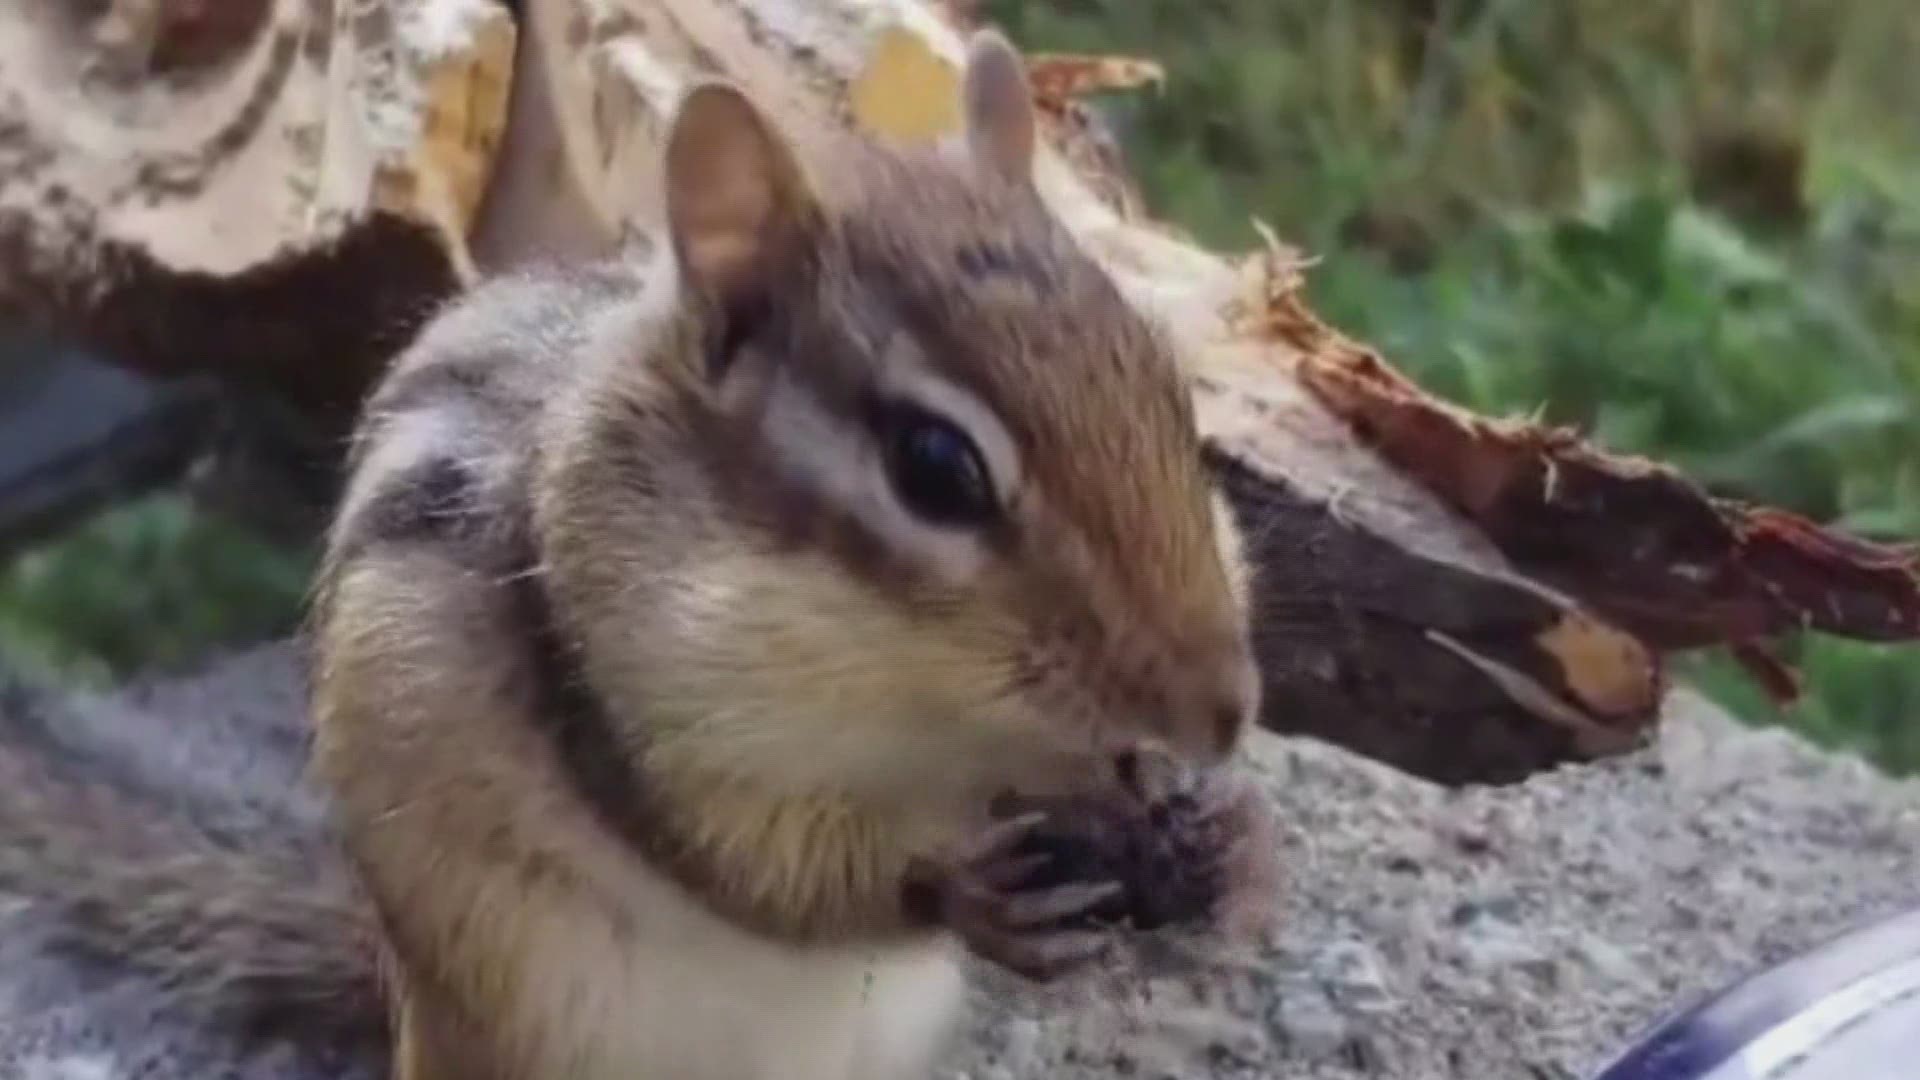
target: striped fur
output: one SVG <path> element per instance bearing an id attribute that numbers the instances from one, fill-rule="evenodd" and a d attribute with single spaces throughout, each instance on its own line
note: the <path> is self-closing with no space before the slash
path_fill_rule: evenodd
<path id="1" fill-rule="evenodd" d="M 403 1077 L 901 1077 L 925 1069 L 960 997 L 953 942 L 909 922 L 898 895 L 906 862 L 978 828 L 992 793 L 1095 783 L 1112 752 L 1143 739 L 1163 740 L 1202 760 L 1228 754 L 1256 701 L 1239 592 L 1223 558 L 1233 543 L 1203 478 L 1193 419 L 1169 348 L 1050 218 L 1019 169 L 1019 138 L 975 138 L 981 160 L 846 145 L 802 171 L 738 100 L 697 92 L 705 123 L 668 162 L 689 153 L 688 184 L 711 180 L 699 155 L 725 153 L 744 194 L 693 193 L 650 260 L 506 280 L 481 289 L 434 323 L 369 403 L 316 606 L 316 761 L 400 972 L 399 1057 Z M 885 480 L 869 406 L 903 395 L 970 430 L 993 472 L 1002 512 L 975 532 L 935 528 L 907 514 Z M 1005 113 L 1005 93 L 977 107 Z"/>

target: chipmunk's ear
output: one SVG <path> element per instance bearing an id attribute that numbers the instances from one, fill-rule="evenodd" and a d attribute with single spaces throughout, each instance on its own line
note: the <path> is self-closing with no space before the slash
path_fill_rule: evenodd
<path id="1" fill-rule="evenodd" d="M 818 211 L 814 194 L 790 146 L 741 90 L 718 81 L 697 84 L 680 100 L 665 147 L 665 198 L 669 232 L 684 282 L 729 313 L 756 305 L 803 254 Z"/>
<path id="2" fill-rule="evenodd" d="M 1030 183 L 1036 135 L 1036 123 L 1032 93 L 1024 62 L 1010 42 L 998 32 L 990 29 L 976 32 L 969 44 L 963 86 L 966 133 L 970 152 L 978 162 L 1016 183 Z"/>

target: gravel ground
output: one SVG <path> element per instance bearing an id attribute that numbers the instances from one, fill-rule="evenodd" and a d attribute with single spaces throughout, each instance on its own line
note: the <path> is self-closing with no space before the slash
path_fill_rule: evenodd
<path id="1" fill-rule="evenodd" d="M 1871 919 L 1920 903 L 1920 784 L 1891 782 L 1855 760 L 1824 754 L 1783 733 L 1750 731 L 1686 694 L 1677 696 L 1660 745 L 1625 760 L 1564 770 L 1513 788 L 1448 792 L 1316 744 L 1259 736 L 1251 755 L 1278 808 L 1288 879 L 1277 936 L 1260 947 L 1193 967 L 1118 968 L 1044 995 L 983 976 L 969 1033 L 942 1069 L 941 1080 L 1104 1077 L 1554 1080 L 1587 1076 L 1652 1020 L 1737 976 Z M 162 993 L 22 959 L 23 934 L 0 896 L 0 1078 L 30 1080 L 361 1077 L 366 1071 L 282 1047 L 260 1057 L 211 1063 L 230 1048 L 167 1012 Z M 195 716 L 227 748 L 248 730 L 267 732 L 282 755 L 296 746 L 297 680 L 285 649 L 248 654 L 205 676 L 67 709 L 92 718 L 84 741 L 113 755 L 134 754 L 143 740 L 107 739 L 110 715 L 146 713 L 156 724 L 189 725 Z M 292 773 L 270 753 L 235 762 L 236 818 L 254 818 L 260 799 Z M 177 746 L 164 755 L 141 752 L 154 774 L 187 768 L 196 755 Z M 312 806 L 301 800 L 273 812 L 284 820 L 311 821 Z M 0 710 L 33 707 L 23 695 L 0 695 Z"/>
<path id="2" fill-rule="evenodd" d="M 1074 995 L 1071 1012 L 1042 1012 L 1043 1002 L 998 985 L 982 987 L 972 1036 L 946 1080 L 1008 1080 L 1015 1077 L 1430 1078 L 1549 1080 L 1589 1076 L 1659 1016 L 1737 977 L 1867 921 L 1920 903 L 1920 784 L 1889 781 L 1856 760 L 1821 753 L 1788 734 L 1745 729 L 1696 696 L 1677 694 L 1659 746 L 1624 760 L 1558 771 L 1513 788 L 1448 792 L 1316 744 L 1262 737 L 1252 751 L 1282 816 L 1287 886 L 1278 938 L 1248 955 L 1217 960 L 1202 976 L 1099 980 Z"/>

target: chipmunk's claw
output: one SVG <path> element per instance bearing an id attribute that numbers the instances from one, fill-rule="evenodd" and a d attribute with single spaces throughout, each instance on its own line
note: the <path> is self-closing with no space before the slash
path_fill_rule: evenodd
<path id="1" fill-rule="evenodd" d="M 1091 930 L 1118 924 L 1149 933 L 1168 926 L 1209 927 L 1232 939 L 1256 937 L 1270 929 L 1277 913 L 1280 882 L 1278 827 L 1263 789 L 1249 775 L 1232 770 L 1195 772 L 1155 748 L 1142 746 L 1122 754 L 1115 761 L 1114 785 L 1106 791 L 1053 796 L 1008 795 L 996 800 L 989 811 L 1013 823 L 1044 815 L 1045 821 L 1011 842 L 1013 855 L 1045 854 L 1022 885 L 1029 890 L 1078 882 L 1119 881 L 1123 888 L 1074 917 L 1072 929 Z M 1008 844 L 1007 833 L 995 837 Z"/>
<path id="2" fill-rule="evenodd" d="M 1085 928 L 1087 916 L 1120 895 L 1123 886 L 1114 881 L 1050 881 L 1038 873 L 1053 856 L 1032 846 L 1046 815 L 1031 813 L 995 823 L 946 858 L 917 860 L 909 867 L 904 894 L 910 913 L 953 930 L 975 954 L 1035 981 L 1048 981 L 1096 958 L 1112 944 L 1109 934 Z"/>

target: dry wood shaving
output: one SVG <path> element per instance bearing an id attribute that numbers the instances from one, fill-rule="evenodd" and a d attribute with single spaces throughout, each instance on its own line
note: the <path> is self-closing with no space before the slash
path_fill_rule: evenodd
<path id="1" fill-rule="evenodd" d="M 1165 84 L 1165 71 L 1159 63 L 1150 59 L 1124 56 L 1054 53 L 1034 53 L 1027 57 L 1029 76 L 1037 103 L 1042 107 L 1057 110 L 1073 99 L 1095 93 L 1134 89 Z"/>
<path id="2" fill-rule="evenodd" d="M 1831 529 L 1788 511 L 1714 497 L 1669 465 L 1597 448 L 1574 431 L 1525 420 L 1485 418 L 1432 396 L 1389 365 L 1378 353 L 1339 334 L 1307 309 L 1301 295 L 1301 259 L 1269 238 L 1268 250 L 1248 262 L 1251 289 L 1234 317 L 1241 333 L 1285 343 L 1299 352 L 1294 371 L 1302 385 L 1372 447 L 1470 519 L 1521 569 L 1552 583 L 1656 647 L 1673 650 L 1726 644 L 1746 671 L 1777 700 L 1790 703 L 1801 692 L 1797 672 L 1766 643 L 1784 634 L 1810 629 L 1850 638 L 1880 641 L 1920 639 L 1920 556 L 1912 546 L 1878 544 Z"/>

